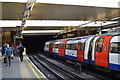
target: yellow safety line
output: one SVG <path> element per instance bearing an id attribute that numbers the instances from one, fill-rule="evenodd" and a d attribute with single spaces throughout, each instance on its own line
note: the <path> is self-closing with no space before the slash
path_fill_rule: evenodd
<path id="1" fill-rule="evenodd" d="M 26 60 L 29 66 L 37 78 L 41 78 L 34 69 L 28 61 Z"/>

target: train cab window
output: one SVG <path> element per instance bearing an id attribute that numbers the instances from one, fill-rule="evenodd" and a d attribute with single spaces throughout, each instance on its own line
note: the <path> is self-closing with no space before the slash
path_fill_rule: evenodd
<path id="1" fill-rule="evenodd" d="M 80 51 L 83 51 L 85 47 L 85 43 L 81 43 L 80 46 Z"/>
<path id="2" fill-rule="evenodd" d="M 96 51 L 98 52 L 102 52 L 103 42 L 104 38 L 100 38 L 102 39 L 99 39 L 96 45 Z"/>
<path id="3" fill-rule="evenodd" d="M 114 42 L 110 44 L 110 53 L 120 53 L 120 42 Z"/>
<path id="4" fill-rule="evenodd" d="M 48 48 L 50 46 L 48 44 L 44 47 Z"/>
<path id="5" fill-rule="evenodd" d="M 58 44 L 54 44 L 53 48 L 58 48 Z"/>
<path id="6" fill-rule="evenodd" d="M 62 43 L 60 43 L 60 49 L 64 49 L 64 44 Z"/>

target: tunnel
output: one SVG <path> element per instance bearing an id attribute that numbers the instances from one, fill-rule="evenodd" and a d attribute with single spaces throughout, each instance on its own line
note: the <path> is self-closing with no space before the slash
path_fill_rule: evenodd
<path id="1" fill-rule="evenodd" d="M 25 48 L 26 46 L 27 54 L 31 54 L 43 52 L 44 50 L 44 45 L 46 41 L 54 40 L 53 39 L 54 35 L 48 35 L 50 36 L 46 35 L 42 36 L 44 35 L 33 35 L 35 36 L 31 35 L 25 35 L 22 42 L 24 46 Z"/>

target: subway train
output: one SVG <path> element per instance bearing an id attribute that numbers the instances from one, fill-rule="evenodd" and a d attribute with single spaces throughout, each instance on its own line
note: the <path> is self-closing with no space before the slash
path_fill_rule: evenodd
<path id="1" fill-rule="evenodd" d="M 62 39 L 58 40 L 49 41 L 45 43 L 44 52 L 48 54 L 56 55 L 61 56 L 64 58 L 65 58 L 77 61 L 78 62 L 85 64 L 89 64 L 95 66 L 104 68 L 115 71 L 120 71 L 120 33 L 114 33 L 110 34 L 96 35 L 89 36 L 85 36 L 73 38 Z"/>

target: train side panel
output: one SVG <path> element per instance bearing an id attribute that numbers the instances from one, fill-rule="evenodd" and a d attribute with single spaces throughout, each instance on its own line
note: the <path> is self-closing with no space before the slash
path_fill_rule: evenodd
<path id="1" fill-rule="evenodd" d="M 65 56 L 65 54 L 66 44 L 68 40 L 62 40 L 61 42 L 60 40 L 58 51 L 58 55 L 61 56 Z"/>
<path id="2" fill-rule="evenodd" d="M 66 43 L 66 44 L 65 57 L 75 60 L 77 60 L 77 53 L 78 41 L 80 40 L 71 40 Z"/>
<path id="3" fill-rule="evenodd" d="M 95 58 L 95 64 L 99 66 L 106 67 L 108 67 L 108 62 L 109 56 L 108 58 L 109 54 L 108 56 L 109 52 L 109 47 L 110 39 L 114 36 L 102 36 L 96 41 L 96 45 Z"/>
<path id="4" fill-rule="evenodd" d="M 44 48 L 44 52 L 47 53 L 49 52 L 49 43 L 51 42 L 46 42 Z"/>
<path id="5" fill-rule="evenodd" d="M 59 43 L 61 42 L 57 41 L 59 42 L 55 42 L 53 45 L 53 54 L 58 55 L 58 51 Z"/>
<path id="6" fill-rule="evenodd" d="M 115 36 L 111 39 L 110 44 L 109 58 L 109 66 L 111 69 L 120 70 L 120 34 L 119 36 Z"/>
<path id="7" fill-rule="evenodd" d="M 51 41 L 49 44 L 49 53 L 52 54 L 53 52 L 53 47 L 54 41 Z"/>
<path id="8" fill-rule="evenodd" d="M 81 39 L 78 43 L 77 58 L 77 60 L 83 62 L 84 62 L 84 55 L 85 43 L 87 39 L 86 37 L 85 39 Z"/>

